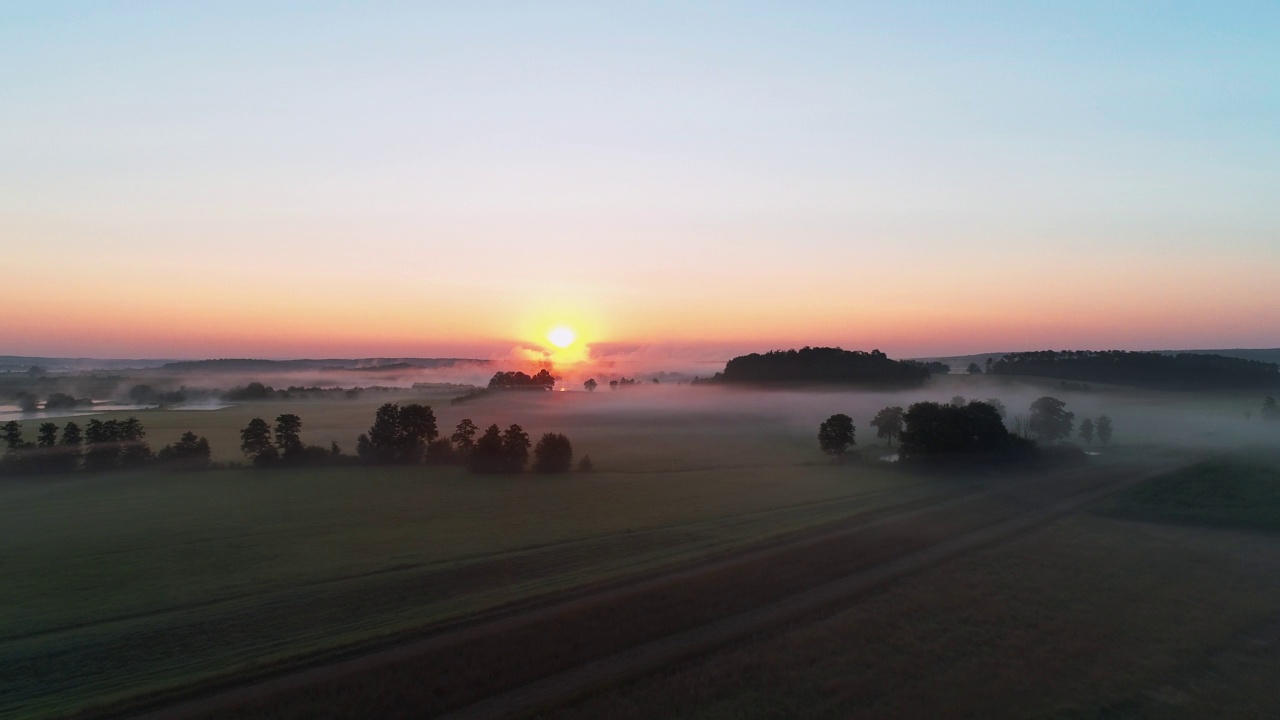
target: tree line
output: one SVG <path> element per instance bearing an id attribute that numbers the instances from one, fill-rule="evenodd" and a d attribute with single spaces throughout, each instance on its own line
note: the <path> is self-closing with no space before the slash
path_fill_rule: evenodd
<path id="1" fill-rule="evenodd" d="M 1008 353 L 989 367 L 988 372 L 999 375 L 1029 375 L 1075 381 L 1083 381 L 1162 389 L 1192 390 L 1269 388 L 1280 387 L 1280 366 L 1272 363 L 1208 354 L 1183 353 L 1172 355 L 1151 352 L 1111 351 L 1046 351 Z"/>
<path id="2" fill-rule="evenodd" d="M 696 383 L 751 384 L 845 384 L 886 387 L 905 387 L 918 386 L 929 379 L 931 370 L 922 362 L 892 360 L 878 350 L 869 352 L 843 350 L 837 347 L 805 347 L 799 350 L 773 351 L 762 354 L 755 353 L 733 358 L 727 363 L 723 372 L 716 373 L 711 379 L 696 379 Z"/>
<path id="3" fill-rule="evenodd" d="M 463 418 L 449 436 L 441 436 L 432 407 L 419 404 L 386 403 L 376 410 L 373 425 L 358 437 L 355 457 L 344 455 L 335 442 L 328 448 L 304 445 L 300 438 L 302 422 L 297 415 L 287 414 L 277 417 L 274 428 L 262 418 L 254 418 L 241 432 L 241 451 L 257 467 L 309 466 L 355 462 L 372 465 L 462 464 L 474 473 L 521 473 L 529 463 L 531 445 L 533 449 L 533 471 L 543 473 L 563 473 L 573 468 L 573 447 L 568 437 L 558 433 L 545 433 L 534 446 L 522 426 L 513 423 L 504 430 L 494 423 L 483 431 L 469 418 Z M 583 456 L 577 466 L 580 471 L 592 470 L 590 456 Z"/>
<path id="4" fill-rule="evenodd" d="M 1050 445 L 1069 438 L 1074 428 L 1074 416 L 1060 399 L 1045 396 L 1032 403 L 1024 432 L 1012 432 L 1004 425 L 1005 409 L 998 399 L 968 401 L 958 396 L 949 403 L 917 402 L 904 409 L 897 405 L 881 409 L 869 423 L 891 447 L 896 439 L 899 443 L 899 458 L 906 462 L 949 459 L 997 461 L 1049 459 L 1078 461 L 1084 458 L 1079 448 L 1046 448 L 1037 444 L 1036 440 Z M 856 429 L 851 416 L 836 413 L 820 424 L 818 434 L 819 448 L 840 460 L 855 444 Z M 1079 435 L 1088 444 L 1096 437 L 1105 446 L 1112 438 L 1112 420 L 1104 415 L 1095 419 L 1086 417 L 1081 423 Z"/>
<path id="5" fill-rule="evenodd" d="M 188 431 L 176 442 L 154 453 L 146 440 L 146 429 L 138 418 L 130 417 L 123 420 L 90 419 L 83 428 L 73 420 L 68 422 L 60 429 L 53 421 L 39 424 L 36 441 L 27 441 L 23 436 L 23 427 L 16 421 L 9 421 L 0 427 L 6 447 L 4 455 L 0 459 L 0 473 L 7 475 L 26 475 L 68 473 L 77 471 L 100 472 L 121 469 L 134 469 L 150 465 L 184 469 L 197 469 L 209 466 L 210 449 L 207 439 Z"/>

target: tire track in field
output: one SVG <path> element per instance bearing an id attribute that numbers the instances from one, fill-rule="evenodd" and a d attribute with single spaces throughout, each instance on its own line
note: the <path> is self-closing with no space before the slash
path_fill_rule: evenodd
<path id="1" fill-rule="evenodd" d="M 1163 469 L 1139 473 L 1063 499 L 1045 507 L 972 531 L 846 577 L 701 627 L 645 643 L 568 671 L 561 672 L 442 716 L 445 720 L 495 720 L 546 711 L 602 687 L 637 678 L 676 661 L 707 652 L 770 628 L 803 619 L 896 580 L 1035 528 L 1077 510 L 1108 495 L 1167 471 Z"/>
<path id="2" fill-rule="evenodd" d="M 431 636 L 378 649 L 368 650 L 360 654 L 200 696 L 135 716 L 126 710 L 82 713 L 78 717 L 134 717 L 152 720 L 201 716 L 218 709 L 234 707 L 278 692 L 296 690 L 371 669 L 392 664 L 555 617 L 572 606 L 623 599 L 635 593 L 792 552 L 814 545 L 1000 494 L 1009 486 L 1026 482 L 1022 480 L 979 490 L 970 487 L 960 488 L 956 492 L 916 497 L 899 504 L 876 508 L 814 528 L 798 530 L 759 545 L 733 549 L 708 557 L 630 578 L 622 578 L 552 593 L 550 597 L 534 598 L 440 624 Z"/>

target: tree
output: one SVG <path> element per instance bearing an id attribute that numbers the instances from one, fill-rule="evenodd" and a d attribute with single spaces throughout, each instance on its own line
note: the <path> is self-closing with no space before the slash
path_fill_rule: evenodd
<path id="1" fill-rule="evenodd" d="M 950 400 L 950 404 L 956 407 L 962 407 L 966 405 L 968 401 L 963 396 L 957 395 Z"/>
<path id="2" fill-rule="evenodd" d="M 93 472 L 110 470 L 118 467 L 121 451 L 121 432 L 120 423 L 115 420 L 102 421 L 95 418 L 88 421 L 85 430 L 86 449 L 84 456 L 84 470 Z"/>
<path id="3" fill-rule="evenodd" d="M 62 433 L 62 438 L 61 443 L 65 446 L 74 446 L 78 448 L 82 442 L 83 435 L 80 427 L 74 422 L 68 422 L 64 427 Z"/>
<path id="4" fill-rule="evenodd" d="M 983 372 L 982 368 L 975 362 L 971 362 L 966 369 L 967 373 L 972 374 L 982 374 Z"/>
<path id="5" fill-rule="evenodd" d="M 138 467 L 150 460 L 152 456 L 152 452 L 145 440 L 146 432 L 140 420 L 135 417 L 129 417 L 119 424 L 119 438 L 120 444 L 119 463 L 121 467 L 128 468 Z"/>
<path id="6" fill-rule="evenodd" d="M 932 402 L 922 402 L 911 405 L 905 413 L 899 453 L 903 459 L 938 458 L 957 456 L 984 457 L 995 459 L 1025 451 L 1033 453 L 1034 443 L 1009 435 L 996 409 L 984 402 L 975 401 L 962 406 Z"/>
<path id="7" fill-rule="evenodd" d="M 39 447 L 46 448 L 55 446 L 57 443 L 57 437 L 58 429 L 56 424 L 51 422 L 46 422 L 39 425 L 37 444 Z"/>
<path id="8" fill-rule="evenodd" d="M 590 378 L 584 382 L 584 388 L 589 392 L 593 392 L 597 389 L 598 385 L 597 381 L 593 378 Z"/>
<path id="9" fill-rule="evenodd" d="M 33 394 L 23 392 L 18 394 L 17 400 L 21 412 L 26 413 L 32 413 L 38 410 L 38 399 Z"/>
<path id="10" fill-rule="evenodd" d="M 531 444 L 529 436 L 519 424 L 511 424 L 503 434 L 502 443 L 506 472 L 521 472 L 528 461 L 529 449 Z"/>
<path id="11" fill-rule="evenodd" d="M 178 441 L 161 449 L 157 456 L 157 460 L 177 468 L 190 470 L 201 469 L 208 466 L 211 454 L 210 448 L 207 438 L 199 437 L 193 432 L 187 430 Z"/>
<path id="12" fill-rule="evenodd" d="M 1263 401 L 1260 416 L 1264 421 L 1275 422 L 1280 421 L 1280 406 L 1277 405 L 1276 397 L 1268 395 Z"/>
<path id="13" fill-rule="evenodd" d="M 440 438 L 428 442 L 425 448 L 424 459 L 427 463 L 434 464 L 451 464 L 462 451 L 456 451 L 448 438 Z"/>
<path id="14" fill-rule="evenodd" d="M 880 410 L 870 424 L 877 429 L 877 437 L 888 440 L 888 444 L 891 448 L 894 438 L 899 437 L 902 431 L 904 408 L 897 406 L 891 406 Z"/>
<path id="15" fill-rule="evenodd" d="M 377 410 L 374 423 L 367 435 L 362 435 L 358 438 L 357 453 L 365 461 L 377 464 L 417 464 L 423 459 L 427 443 L 436 438 L 438 434 L 435 416 L 430 407 L 412 403 L 401 408 L 397 403 L 386 403 Z"/>
<path id="16" fill-rule="evenodd" d="M 304 446 L 300 436 L 302 424 L 301 418 L 295 414 L 281 414 L 276 418 L 275 433 L 275 444 L 279 451 L 281 459 L 287 462 L 299 459 L 303 451 Z"/>
<path id="17" fill-rule="evenodd" d="M 271 429 L 268 423 L 262 418 L 253 418 L 241 432 L 241 449 L 243 454 L 251 458 L 255 466 L 264 467 L 272 464 L 279 458 L 279 454 L 272 440 Z"/>
<path id="18" fill-rule="evenodd" d="M 22 425 L 16 421 L 11 420 L 3 425 L 3 436 L 9 450 L 16 450 L 24 448 L 27 446 L 22 437 Z"/>
<path id="19" fill-rule="evenodd" d="M 1086 444 L 1091 444 L 1093 440 L 1095 427 L 1093 419 L 1089 418 L 1086 418 L 1081 421 L 1078 431 L 1079 436 L 1084 440 Z"/>
<path id="20" fill-rule="evenodd" d="M 609 382 L 609 386 L 611 390 L 617 390 L 619 386 L 619 384 L 617 380 L 613 380 Z"/>
<path id="21" fill-rule="evenodd" d="M 850 416 L 843 414 L 834 414 L 820 424 L 818 435 L 819 445 L 823 452 L 832 455 L 837 459 L 841 459 L 848 448 L 855 443 L 855 428 Z"/>
<path id="22" fill-rule="evenodd" d="M 534 449 L 534 461 L 533 468 L 535 472 L 544 473 L 562 473 L 567 472 L 572 468 L 573 451 L 570 441 L 565 435 L 556 433 L 547 433 L 542 436 Z"/>
<path id="23" fill-rule="evenodd" d="M 592 472 L 594 468 L 594 465 L 589 455 L 584 455 L 578 463 L 578 472 Z"/>
<path id="24" fill-rule="evenodd" d="M 415 462 L 420 459 L 427 443 L 436 439 L 439 435 L 436 418 L 431 407 L 416 403 L 405 405 L 400 412 L 400 425 L 402 436 L 403 458 L 409 462 Z"/>
<path id="25" fill-rule="evenodd" d="M 995 408 L 1002 419 L 1007 418 L 1007 408 L 1001 400 L 997 398 L 988 398 L 983 402 Z"/>
<path id="26" fill-rule="evenodd" d="M 1097 418 L 1095 422 L 1095 430 L 1099 440 L 1103 446 L 1108 445 L 1111 439 L 1113 431 L 1111 419 L 1107 415 L 1102 415 Z"/>
<path id="27" fill-rule="evenodd" d="M 474 447 L 475 443 L 474 438 L 478 430 L 478 428 L 471 419 L 465 418 L 460 421 L 451 437 L 451 441 L 457 445 L 459 451 L 465 454 L 469 454 Z"/>
<path id="28" fill-rule="evenodd" d="M 1065 410 L 1065 402 L 1049 396 L 1044 396 L 1032 403 L 1029 421 L 1030 429 L 1038 438 L 1050 443 L 1069 437 L 1074 427 L 1074 413 Z"/>
<path id="29" fill-rule="evenodd" d="M 495 423 L 487 428 L 484 434 L 476 441 L 468 462 L 470 470 L 477 473 L 498 473 L 503 471 L 505 466 L 503 440 L 500 428 Z"/>

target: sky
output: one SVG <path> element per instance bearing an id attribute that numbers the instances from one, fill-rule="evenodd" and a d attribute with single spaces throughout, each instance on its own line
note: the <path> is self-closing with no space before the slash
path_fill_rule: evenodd
<path id="1" fill-rule="evenodd" d="M 288 3 L 10 2 L 0 3 L 0 248 L 0 354 L 111 357 L 255 357 L 492 356 L 542 345 L 555 325 L 577 331 L 577 358 L 597 348 L 692 348 L 711 355 L 809 345 L 881 350 L 902 357 L 1045 348 L 1142 349 L 1280 347 L 1280 3 L 1181 2 Z"/>

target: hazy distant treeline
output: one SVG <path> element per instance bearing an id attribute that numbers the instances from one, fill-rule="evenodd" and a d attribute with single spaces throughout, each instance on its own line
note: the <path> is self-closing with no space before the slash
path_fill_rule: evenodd
<path id="1" fill-rule="evenodd" d="M 752 384 L 781 384 L 800 383 L 856 385 L 878 387 L 909 387 L 921 385 L 930 378 L 930 370 L 922 363 L 911 361 L 894 361 L 878 350 L 869 352 L 847 351 L 837 347 L 805 347 L 799 350 L 773 351 L 762 354 L 754 353 L 733 358 L 726 365 L 725 370 L 709 379 L 694 381 L 703 383 Z"/>
<path id="2" fill-rule="evenodd" d="M 1280 365 L 1225 356 L 1186 353 L 1174 355 L 1147 352 L 1113 351 L 1047 351 L 1008 353 L 991 365 L 990 373 L 1004 375 L 1027 375 L 1160 389 L 1192 390 L 1249 389 L 1280 387 Z"/>

